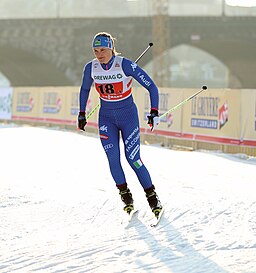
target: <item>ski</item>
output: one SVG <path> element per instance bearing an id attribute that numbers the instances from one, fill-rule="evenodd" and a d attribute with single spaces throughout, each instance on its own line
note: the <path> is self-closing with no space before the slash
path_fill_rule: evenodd
<path id="1" fill-rule="evenodd" d="M 154 217 L 150 224 L 151 227 L 156 227 L 160 221 L 162 216 L 164 212 L 164 208 L 162 208 L 160 212 L 154 214 Z"/>
<path id="2" fill-rule="evenodd" d="M 138 213 L 138 210 L 137 209 L 133 209 L 128 215 L 128 222 L 131 222 L 133 218 L 134 215 Z"/>
<path id="3" fill-rule="evenodd" d="M 132 221 L 136 215 L 137 215 L 138 211 L 137 209 L 133 209 L 128 213 L 126 213 L 126 217 L 125 218 L 122 222 L 123 225 L 125 225 L 125 228 L 129 228 L 129 227 L 132 222 Z"/>

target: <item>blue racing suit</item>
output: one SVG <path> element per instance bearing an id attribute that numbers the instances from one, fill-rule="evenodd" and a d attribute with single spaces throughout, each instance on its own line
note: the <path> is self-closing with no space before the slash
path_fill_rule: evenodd
<path id="1" fill-rule="evenodd" d="M 143 188 L 147 189 L 151 187 L 152 183 L 150 175 L 147 169 L 140 158 L 140 129 L 138 113 L 131 92 L 131 79 L 134 78 L 138 83 L 149 91 L 151 105 L 151 109 L 158 109 L 159 100 L 158 89 L 148 74 L 135 63 L 128 59 L 118 56 L 113 56 L 108 64 L 101 64 L 95 59 L 85 65 L 81 88 L 80 89 L 80 111 L 84 113 L 91 88 L 94 81 L 96 88 L 100 95 L 100 107 L 98 121 L 99 131 L 101 142 L 107 156 L 112 176 L 117 186 L 124 184 L 126 180 L 120 159 L 120 147 L 119 143 L 120 137 L 120 131 L 124 145 L 125 155 L 128 162 L 136 174 Z M 120 89 L 114 93 L 111 82 L 114 78 L 116 82 L 116 76 L 121 78 L 125 78 L 127 84 L 123 85 L 123 89 L 126 89 L 123 94 L 119 83 L 112 83 Z M 112 71 L 113 66 L 121 71 L 115 74 L 111 73 L 105 75 L 104 72 Z M 101 71 L 98 74 L 93 71 Z"/>

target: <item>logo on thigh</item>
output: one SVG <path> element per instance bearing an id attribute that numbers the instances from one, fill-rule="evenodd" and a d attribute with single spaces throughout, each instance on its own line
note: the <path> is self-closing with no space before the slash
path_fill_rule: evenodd
<path id="1" fill-rule="evenodd" d="M 103 125 L 98 129 L 103 132 L 108 132 L 108 127 L 106 125 Z"/>
<path id="2" fill-rule="evenodd" d="M 129 156 L 129 157 L 132 161 L 136 155 L 139 151 L 140 150 L 140 146 L 138 145 L 136 145 L 136 146 L 132 151 Z"/>
<path id="3" fill-rule="evenodd" d="M 100 139 L 104 140 L 108 140 L 109 138 L 109 136 L 102 134 L 100 134 Z"/>
<path id="4" fill-rule="evenodd" d="M 143 161 L 142 163 L 141 159 L 136 160 L 138 161 L 133 162 L 134 166 L 138 169 L 143 165 Z"/>
<path id="5" fill-rule="evenodd" d="M 99 127 L 99 131 L 102 132 L 104 133 L 101 133 L 100 134 L 100 139 L 103 140 L 108 140 L 109 138 L 109 136 L 105 134 L 103 134 L 108 132 L 108 127 L 105 125 L 103 125 Z"/>
<path id="6" fill-rule="evenodd" d="M 110 144 L 107 144 L 103 146 L 106 153 L 109 149 L 113 148 L 114 145 L 112 143 L 108 143 Z"/>

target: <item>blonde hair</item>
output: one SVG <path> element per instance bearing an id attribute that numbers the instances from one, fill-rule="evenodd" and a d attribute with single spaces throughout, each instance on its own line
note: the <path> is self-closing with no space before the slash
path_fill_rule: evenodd
<path id="1" fill-rule="evenodd" d="M 112 50 L 114 56 L 119 55 L 121 54 L 117 52 L 115 46 L 116 38 L 113 37 L 110 33 L 106 32 L 100 32 L 98 33 L 94 36 L 93 41 L 96 37 L 100 36 L 104 36 L 107 37 L 111 39 L 113 45 L 113 49 Z"/>

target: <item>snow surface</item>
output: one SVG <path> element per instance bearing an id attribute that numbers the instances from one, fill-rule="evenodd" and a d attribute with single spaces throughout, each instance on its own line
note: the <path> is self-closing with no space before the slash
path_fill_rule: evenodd
<path id="1" fill-rule="evenodd" d="M 121 223 L 125 216 L 120 198 L 109 171 L 107 160 L 98 138 L 78 133 L 30 127 L 1 127 L 0 133 L 0 272 L 98 272 L 144 272 L 201 273 L 236 272 L 251 273 L 256 272 L 256 159 L 248 157 L 206 152 L 177 151 L 158 147 L 142 145 L 141 150 L 142 159 L 150 172 L 160 198 L 165 207 L 165 212 L 159 226 L 152 229 L 149 225 L 150 211 L 143 191 L 134 173 L 122 155 L 122 160 L 129 186 L 133 194 L 139 213 L 128 227 Z"/>

